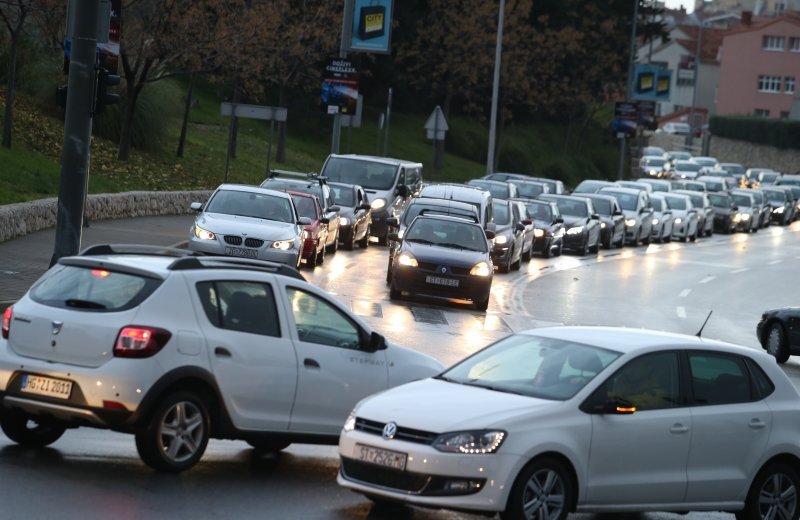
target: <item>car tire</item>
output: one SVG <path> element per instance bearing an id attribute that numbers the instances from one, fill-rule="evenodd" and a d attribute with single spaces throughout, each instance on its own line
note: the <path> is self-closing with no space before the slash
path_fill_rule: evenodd
<path id="1" fill-rule="evenodd" d="M 267 439 L 251 439 L 246 441 L 257 453 L 273 453 L 281 451 L 290 446 L 290 442 L 265 438 Z"/>
<path id="2" fill-rule="evenodd" d="M 332 254 L 336 253 L 338 249 L 339 239 L 339 229 L 337 228 L 335 240 L 333 242 L 330 246 L 326 246 L 327 252 Z"/>
<path id="3" fill-rule="evenodd" d="M 697 236 L 698 238 L 698 234 L 696 231 L 696 233 L 689 237 L 689 241 L 694 242 L 696 242 Z"/>
<path id="4" fill-rule="evenodd" d="M 531 462 L 519 473 L 510 492 L 505 511 L 501 512 L 501 519 L 506 520 L 544 520 L 565 520 L 574 500 L 574 486 L 567 470 L 561 462 L 553 458 L 545 457 Z M 525 510 L 525 504 L 531 504 L 534 509 L 532 513 Z"/>
<path id="5" fill-rule="evenodd" d="M 588 255 L 589 252 L 588 237 L 586 241 L 583 245 L 579 251 L 579 256 L 584 256 Z"/>
<path id="6" fill-rule="evenodd" d="M 526 263 L 531 261 L 532 257 L 533 250 L 533 246 L 531 243 L 531 246 L 528 251 L 523 253 L 522 256 L 522 261 L 526 262 Z"/>
<path id="7" fill-rule="evenodd" d="M 378 244 L 382 246 L 386 246 L 388 243 L 388 237 L 386 236 L 381 236 L 383 237 L 378 237 Z"/>
<path id="8" fill-rule="evenodd" d="M 30 416 L 24 412 L 17 410 L 5 410 L 0 416 L 0 427 L 7 437 L 14 442 L 22 446 L 32 448 L 39 448 L 47 446 L 55 442 L 62 436 L 66 429 L 61 423 L 54 419 L 36 418 Z"/>
<path id="9" fill-rule="evenodd" d="M 514 271 L 520 270 L 522 261 L 522 254 L 520 254 L 520 256 L 516 261 L 512 262 L 511 266 L 511 269 L 516 270 Z"/>
<path id="10" fill-rule="evenodd" d="M 511 268 L 511 259 L 513 256 L 513 250 L 510 250 L 506 261 L 504 265 L 498 265 L 498 272 L 502 273 L 506 273 L 510 272 Z"/>
<path id="11" fill-rule="evenodd" d="M 783 364 L 789 359 L 790 355 L 786 339 L 786 332 L 782 324 L 776 321 L 769 325 L 764 335 L 764 347 L 767 352 L 774 357 L 778 363 Z"/>
<path id="12" fill-rule="evenodd" d="M 475 308 L 480 311 L 486 311 L 488 308 L 490 299 L 490 295 L 491 294 L 487 293 L 484 299 L 474 301 Z"/>
<path id="13" fill-rule="evenodd" d="M 364 236 L 358 243 L 359 247 L 363 249 L 364 249 L 368 248 L 369 244 L 370 233 L 370 229 L 368 226 Z"/>
<path id="14" fill-rule="evenodd" d="M 355 237 L 356 233 L 355 226 L 349 236 L 348 235 L 344 241 L 343 240 L 345 250 L 352 250 L 355 248 L 356 244 L 356 239 Z"/>
<path id="15" fill-rule="evenodd" d="M 315 248 L 314 253 L 310 257 L 306 259 L 306 266 L 313 270 L 317 265 L 321 263 L 320 258 L 320 253 L 315 249 L 319 244 L 315 244 Z M 324 246 L 323 249 L 324 252 Z"/>
<path id="16" fill-rule="evenodd" d="M 796 469 L 787 463 L 779 462 L 774 462 L 763 468 L 757 475 L 752 484 L 745 501 L 745 508 L 735 513 L 736 520 L 747 520 L 771 518 L 786 518 L 796 520 L 800 514 L 800 478 Z M 776 513 L 776 510 L 787 514 Z"/>
<path id="17" fill-rule="evenodd" d="M 141 458 L 148 466 L 159 471 L 175 473 L 189 469 L 197 463 L 204 453 L 210 436 L 210 415 L 204 402 L 196 395 L 190 392 L 181 391 L 169 395 L 157 406 L 146 426 L 136 431 L 135 436 L 137 450 Z"/>
<path id="18" fill-rule="evenodd" d="M 560 244 L 555 255 L 556 256 L 561 256 L 563 253 L 563 244 L 564 243 Z"/>
<path id="19" fill-rule="evenodd" d="M 402 293 L 402 291 L 396 288 L 393 283 L 390 286 L 390 295 L 389 293 L 390 300 L 397 300 L 401 299 Z"/>

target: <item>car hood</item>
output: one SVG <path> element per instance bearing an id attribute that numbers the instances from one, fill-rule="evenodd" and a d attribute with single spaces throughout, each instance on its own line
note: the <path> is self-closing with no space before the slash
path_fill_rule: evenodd
<path id="1" fill-rule="evenodd" d="M 350 219 L 354 219 L 355 213 L 355 209 L 353 208 L 348 207 L 344 206 L 340 206 L 340 208 L 339 213 L 340 217 L 344 217 Z"/>
<path id="2" fill-rule="evenodd" d="M 245 234 L 250 237 L 268 240 L 279 240 L 294 237 L 299 232 L 296 224 L 251 217 L 214 213 L 205 213 L 197 217 L 196 224 L 201 227 L 216 234 L 231 234 L 240 235 Z"/>
<path id="3" fill-rule="evenodd" d="M 458 267 L 470 268 L 480 261 L 488 261 L 489 253 L 457 249 L 453 248 L 406 242 L 402 250 L 408 251 L 420 262 L 436 264 L 441 264 Z"/>
<path id="4" fill-rule="evenodd" d="M 587 223 L 587 217 L 583 217 L 567 215 L 561 215 L 564 221 L 564 225 L 567 229 L 575 226 L 584 225 Z"/>
<path id="5" fill-rule="evenodd" d="M 641 220 L 642 216 L 643 215 L 634 210 L 622 210 L 623 214 L 626 219 L 630 219 L 632 218 L 637 220 Z"/>
<path id="6" fill-rule="evenodd" d="M 522 412 L 527 414 L 538 408 L 542 410 L 557 406 L 562 402 L 547 400 L 507 393 L 433 379 L 426 379 L 397 387 L 367 398 L 357 405 L 357 416 L 380 422 L 395 422 L 401 427 L 440 433 L 462 429 L 478 429 L 498 426 Z"/>

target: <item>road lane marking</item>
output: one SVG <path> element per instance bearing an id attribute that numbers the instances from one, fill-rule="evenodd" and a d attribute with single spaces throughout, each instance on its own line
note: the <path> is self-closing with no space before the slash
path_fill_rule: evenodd
<path id="1" fill-rule="evenodd" d="M 692 289 L 685 289 L 680 293 L 679 297 L 684 298 L 688 296 L 691 293 Z"/>
<path id="2" fill-rule="evenodd" d="M 713 276 L 709 276 L 699 281 L 698 283 L 703 284 L 707 283 L 715 279 L 717 277 Z"/>
<path id="3" fill-rule="evenodd" d="M 679 306 L 681 307 L 677 307 L 676 312 L 677 310 L 677 316 L 680 318 L 686 318 L 686 312 L 685 307 Z"/>
<path id="4" fill-rule="evenodd" d="M 775 260 L 767 263 L 769 264 L 767 265 L 773 265 L 777 264 L 782 263 L 782 260 Z"/>
<path id="5" fill-rule="evenodd" d="M 734 270 L 729 274 L 738 274 L 749 270 L 749 268 L 741 268 L 739 269 Z"/>

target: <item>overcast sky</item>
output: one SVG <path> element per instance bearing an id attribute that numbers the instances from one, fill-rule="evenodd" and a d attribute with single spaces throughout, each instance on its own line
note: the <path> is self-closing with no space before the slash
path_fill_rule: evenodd
<path id="1" fill-rule="evenodd" d="M 682 4 L 686 9 L 688 13 L 693 11 L 694 4 L 694 0 L 665 0 L 666 8 L 678 9 Z"/>

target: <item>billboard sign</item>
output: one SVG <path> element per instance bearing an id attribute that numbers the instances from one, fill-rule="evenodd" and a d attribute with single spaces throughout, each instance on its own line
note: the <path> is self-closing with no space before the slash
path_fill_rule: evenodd
<path id="1" fill-rule="evenodd" d="M 349 51 L 357 52 L 390 53 L 391 24 L 392 16 L 393 0 L 355 0 Z"/>
<path id="2" fill-rule="evenodd" d="M 633 98 L 637 100 L 664 101 L 668 101 L 670 96 L 670 90 L 672 71 L 647 64 L 637 64 L 635 68 L 633 82 Z"/>
<path id="3" fill-rule="evenodd" d="M 326 109 L 328 114 L 340 114 L 355 115 L 357 110 L 359 82 L 359 75 L 354 65 L 350 60 L 342 58 L 331 58 L 326 65 L 322 81 L 321 100 L 323 105 Z"/>
<path id="4" fill-rule="evenodd" d="M 612 121 L 612 130 L 615 134 L 634 135 L 636 134 L 639 119 L 637 103 L 629 101 L 616 101 L 614 109 L 614 117 Z"/>
<path id="5" fill-rule="evenodd" d="M 695 56 L 690 54 L 685 54 L 680 56 L 678 67 L 677 78 L 683 81 L 683 84 L 693 81 L 694 77 L 695 61 Z"/>

